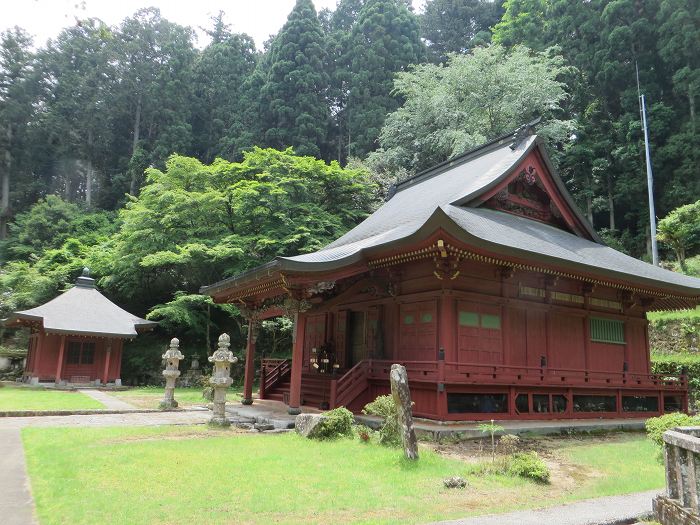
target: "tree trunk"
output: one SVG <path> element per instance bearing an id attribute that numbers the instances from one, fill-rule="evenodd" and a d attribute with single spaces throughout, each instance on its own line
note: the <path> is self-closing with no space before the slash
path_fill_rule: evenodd
<path id="1" fill-rule="evenodd" d="M 592 198 L 592 186 L 590 174 L 586 178 L 586 184 L 588 191 L 586 197 L 586 213 L 590 224 L 593 225 L 593 221 Z"/>
<path id="2" fill-rule="evenodd" d="M 616 230 L 615 217 L 614 207 L 613 188 L 612 179 L 609 175 L 607 180 L 608 184 L 608 197 L 609 219 L 609 226 L 610 230 Z"/>
<path id="3" fill-rule="evenodd" d="M 9 220 L 10 211 L 9 204 L 10 178 L 11 174 L 12 160 L 11 148 L 12 142 L 12 129 L 11 124 L 8 124 L 6 133 L 7 137 L 7 148 L 5 154 L 5 170 L 2 175 L 1 186 L 2 195 L 0 199 L 0 239 L 7 239 L 7 224 Z"/>
<path id="4" fill-rule="evenodd" d="M 139 95 L 135 112 L 133 132 L 132 153 L 132 159 L 136 151 L 140 138 L 141 115 L 142 109 L 142 100 L 141 95 Z M 138 179 L 138 174 L 134 171 L 131 178 L 130 191 L 130 195 L 136 195 Z"/>
<path id="5" fill-rule="evenodd" d="M 694 97 L 692 82 L 688 87 L 689 111 L 690 115 L 691 128 L 694 134 L 696 129 L 695 122 L 695 115 L 696 111 L 695 104 L 695 95 Z"/>
<path id="6" fill-rule="evenodd" d="M 88 155 L 86 169 L 86 178 L 85 201 L 88 208 L 92 206 L 92 202 L 93 182 L 94 172 L 92 161 L 91 159 L 93 142 L 93 135 L 92 130 L 89 130 L 88 133 L 87 143 L 88 147 Z"/>

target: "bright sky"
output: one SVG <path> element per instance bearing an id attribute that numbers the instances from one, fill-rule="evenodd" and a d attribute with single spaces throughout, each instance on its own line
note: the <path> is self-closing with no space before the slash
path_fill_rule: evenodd
<path id="1" fill-rule="evenodd" d="M 176 23 L 193 27 L 198 33 L 198 47 L 205 47 L 208 38 L 199 28 L 211 26 L 210 18 L 221 10 L 225 12 L 226 21 L 234 32 L 245 32 L 252 36 L 261 50 L 264 42 L 281 28 L 296 0 L 0 0 L 0 31 L 18 25 L 34 36 L 36 47 L 42 47 L 48 38 L 55 38 L 62 28 L 75 24 L 76 19 L 93 17 L 101 19 L 109 25 L 115 25 L 142 7 L 158 7 L 165 18 Z M 313 0 L 317 10 L 324 8 L 335 8 L 336 0 Z M 414 8 L 419 9 L 425 0 L 413 0 Z"/>

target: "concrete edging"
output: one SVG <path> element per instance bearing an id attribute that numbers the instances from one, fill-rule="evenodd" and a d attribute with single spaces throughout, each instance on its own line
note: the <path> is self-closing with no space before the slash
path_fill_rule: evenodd
<path id="1" fill-rule="evenodd" d="M 25 411 L 0 411 L 0 417 L 31 417 L 54 416 L 87 415 L 116 414 L 143 413 L 183 412 L 199 411 L 206 410 L 202 408 L 180 408 L 176 409 L 165 410 L 155 409 L 135 409 L 113 410 L 107 409 L 103 410 L 99 409 L 91 410 L 61 410 L 39 411 L 23 410 Z"/>

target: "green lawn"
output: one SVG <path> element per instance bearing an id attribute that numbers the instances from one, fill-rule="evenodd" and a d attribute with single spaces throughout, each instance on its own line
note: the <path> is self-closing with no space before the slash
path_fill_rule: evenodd
<path id="1" fill-rule="evenodd" d="M 36 388 L 5 386 L 0 388 L 0 411 L 43 410 L 69 410 L 92 409 L 101 409 L 105 408 L 103 404 L 79 392 L 71 391 L 64 391 Z"/>
<path id="2" fill-rule="evenodd" d="M 140 408 L 157 408 L 164 395 L 164 388 L 160 387 L 139 387 L 127 390 L 108 392 L 113 396 L 133 405 Z M 202 397 L 202 388 L 176 388 L 175 393 L 175 398 L 181 406 L 203 405 L 209 402 Z M 228 392 L 227 397 L 228 400 L 236 400 L 239 398 L 232 392 Z"/>
<path id="3" fill-rule="evenodd" d="M 647 313 L 647 317 L 650 321 L 665 320 L 687 320 L 700 318 L 700 307 L 696 307 L 695 309 L 689 310 L 672 311 L 650 312 Z"/>
<path id="4" fill-rule="evenodd" d="M 662 469 L 641 435 L 615 442 L 567 444 L 559 453 L 585 474 L 574 484 L 539 485 L 533 482 L 497 475 L 475 476 L 472 464 L 424 449 L 417 464 L 404 461 L 398 451 L 355 441 L 313 442 L 291 434 L 264 435 L 211 430 L 204 427 L 164 427 L 156 428 L 26 428 L 22 431 L 33 492 L 42 525 L 108 522 L 115 524 L 274 523 L 414 523 L 523 508 L 540 507 L 589 496 L 630 492 L 663 485 Z M 470 484 L 465 490 L 443 489 L 443 478 L 462 474 Z"/>
<path id="5" fill-rule="evenodd" d="M 664 487 L 665 479 L 663 466 L 656 460 L 657 452 L 656 448 L 650 440 L 638 434 L 622 434 L 613 442 L 601 445 L 590 440 L 586 440 L 561 447 L 557 453 L 573 464 L 585 466 L 593 476 L 583 480 L 578 488 L 570 494 L 570 499 L 583 499 L 611 495 L 645 491 Z"/>

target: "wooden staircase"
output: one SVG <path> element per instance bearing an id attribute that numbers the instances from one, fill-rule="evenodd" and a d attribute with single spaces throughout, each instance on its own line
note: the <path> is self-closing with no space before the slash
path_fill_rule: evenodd
<path id="1" fill-rule="evenodd" d="M 330 409 L 342 406 L 348 406 L 366 391 L 369 386 L 368 378 L 371 366 L 371 360 L 364 360 L 359 363 L 349 370 L 332 375 L 306 371 L 302 372 L 301 391 L 301 405 L 322 409 Z M 263 361 L 260 398 L 284 402 L 288 405 L 289 399 L 291 376 L 291 360 L 267 359 Z"/>
<path id="2" fill-rule="evenodd" d="M 316 373 L 308 372 L 302 373 L 301 394 L 301 405 L 306 406 L 323 409 L 329 408 L 330 398 L 330 391 L 331 377 Z M 265 399 L 269 399 L 281 401 L 287 403 L 290 390 L 290 374 L 287 374 L 285 377 L 265 392 Z"/>

